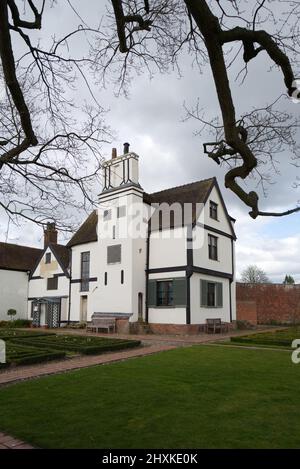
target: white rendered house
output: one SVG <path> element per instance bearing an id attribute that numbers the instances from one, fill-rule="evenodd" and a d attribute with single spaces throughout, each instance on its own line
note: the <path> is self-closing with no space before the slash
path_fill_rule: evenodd
<path id="1" fill-rule="evenodd" d="M 162 332 L 198 332 L 208 318 L 221 318 L 223 322 L 233 323 L 236 318 L 235 295 L 234 220 L 229 216 L 215 177 L 150 194 L 146 193 L 139 183 L 139 157 L 124 144 L 124 154 L 118 157 L 114 149 L 112 158 L 103 165 L 103 189 L 99 196 L 98 208 L 88 217 L 66 246 L 58 245 L 55 228 L 51 223 L 45 232 L 45 247 L 29 277 L 28 314 L 38 325 L 62 326 L 72 322 L 89 321 L 94 313 L 115 318 L 120 331 L 134 330 L 137 324 L 146 323 L 151 330 Z"/>

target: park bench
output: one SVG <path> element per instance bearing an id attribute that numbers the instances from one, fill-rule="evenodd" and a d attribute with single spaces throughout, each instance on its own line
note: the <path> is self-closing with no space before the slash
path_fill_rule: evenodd
<path id="1" fill-rule="evenodd" d="M 205 332 L 208 333 L 222 333 L 223 331 L 227 332 L 228 330 L 228 324 L 221 321 L 221 318 L 208 318 L 207 320 L 206 318 Z"/>
<path id="2" fill-rule="evenodd" d="M 98 317 L 94 317 L 94 314 L 91 319 L 92 319 L 90 323 L 87 324 L 86 330 L 89 331 L 95 332 L 99 332 L 100 329 L 106 329 L 109 334 L 111 328 L 114 333 L 116 329 L 115 318 Z"/>

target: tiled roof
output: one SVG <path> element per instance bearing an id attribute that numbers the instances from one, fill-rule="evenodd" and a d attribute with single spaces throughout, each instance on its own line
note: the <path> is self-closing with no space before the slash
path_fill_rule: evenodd
<path id="1" fill-rule="evenodd" d="M 67 244 L 67 247 L 71 247 L 77 245 L 90 242 L 97 241 L 97 230 L 98 216 L 96 210 L 94 210 L 80 227 Z"/>
<path id="2" fill-rule="evenodd" d="M 154 203 L 160 203 L 165 202 L 170 204 L 171 203 L 179 202 L 182 203 L 204 203 L 206 200 L 215 182 L 215 178 L 208 179 L 175 187 L 150 194 L 144 193 L 144 202 L 149 204 Z"/>
<path id="3" fill-rule="evenodd" d="M 22 271 L 31 271 L 44 250 L 40 249 L 8 243 L 0 242 L 0 269 L 6 269 Z"/>
<path id="4" fill-rule="evenodd" d="M 55 244 L 51 243 L 50 246 L 55 256 L 60 263 L 62 268 L 66 270 L 69 266 L 70 260 L 70 249 L 67 247 L 63 245 L 59 244 Z"/>
<path id="5" fill-rule="evenodd" d="M 214 185 L 217 184 L 216 178 L 211 178 L 199 181 L 175 187 L 149 194 L 144 192 L 143 197 L 143 201 L 148 204 L 164 202 L 170 204 L 177 202 L 182 203 L 190 203 L 194 204 L 201 203 L 205 203 Z M 90 242 L 97 241 L 97 229 L 98 217 L 97 212 L 95 209 L 80 227 L 67 244 L 67 247 L 70 247 Z M 196 211 L 193 215 L 194 219 L 196 215 Z"/>

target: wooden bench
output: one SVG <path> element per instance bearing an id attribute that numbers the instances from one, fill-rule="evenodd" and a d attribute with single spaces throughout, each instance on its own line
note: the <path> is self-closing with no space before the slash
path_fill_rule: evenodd
<path id="1" fill-rule="evenodd" d="M 109 334 L 110 330 L 111 329 L 112 329 L 114 333 L 116 329 L 115 319 L 113 318 L 108 318 L 102 317 L 104 318 L 98 318 L 100 317 L 94 318 L 92 316 L 92 320 L 91 323 L 87 324 L 86 331 L 99 332 L 99 329 L 106 329 Z"/>
<path id="2" fill-rule="evenodd" d="M 228 324 L 221 321 L 221 318 L 207 318 L 206 321 L 205 329 L 206 333 L 221 333 L 224 331 L 228 332 Z"/>

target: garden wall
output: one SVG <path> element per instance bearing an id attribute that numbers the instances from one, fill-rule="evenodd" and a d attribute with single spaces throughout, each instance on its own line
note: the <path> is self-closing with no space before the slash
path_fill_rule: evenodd
<path id="1" fill-rule="evenodd" d="M 237 320 L 242 321 L 246 321 L 252 324 L 287 323 L 300 323 L 300 284 L 296 285 L 270 284 L 251 284 L 237 283 L 236 288 L 237 312 Z"/>

